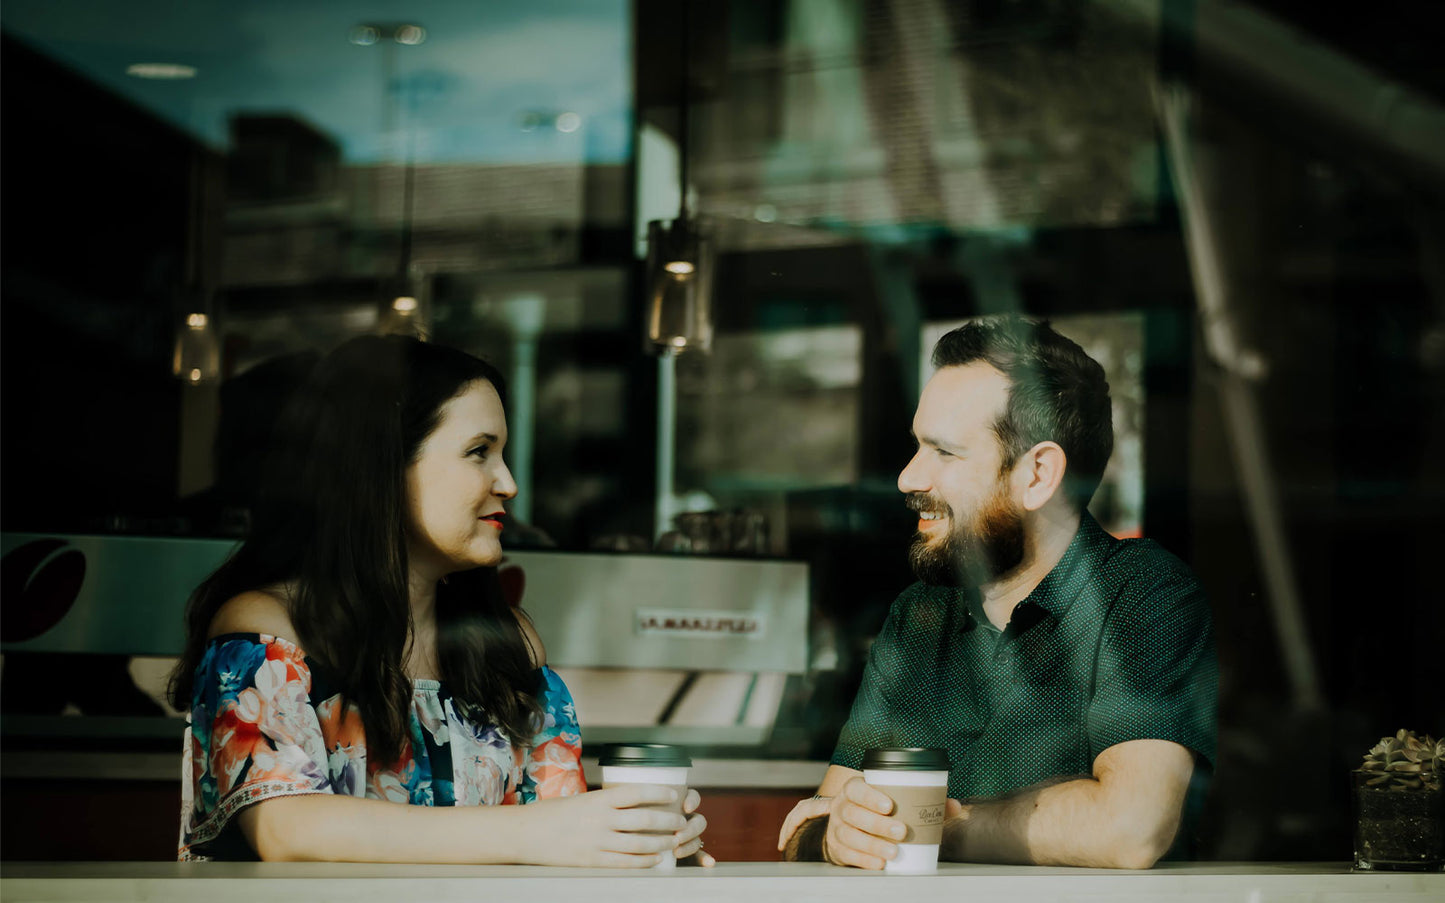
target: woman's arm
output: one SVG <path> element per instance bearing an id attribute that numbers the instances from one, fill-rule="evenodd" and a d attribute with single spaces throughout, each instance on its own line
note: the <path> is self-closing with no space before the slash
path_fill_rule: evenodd
<path id="1" fill-rule="evenodd" d="M 677 845 L 690 833 L 681 815 L 637 806 L 671 803 L 676 792 L 661 786 L 629 784 L 572 797 L 539 801 L 526 806 L 428 807 L 322 793 L 273 798 L 247 807 L 236 815 L 239 829 L 262 860 L 499 864 L 525 864 L 643 869 L 660 861 L 660 853 Z"/>
<path id="2" fill-rule="evenodd" d="M 207 786 L 212 799 L 202 817 L 215 817 L 217 802 L 237 789 L 232 783 L 239 772 L 263 788 L 263 798 L 242 808 L 233 818 L 243 837 L 263 860 L 301 860 L 496 863 L 645 867 L 658 861 L 658 853 L 692 837 L 681 815 L 635 807 L 666 802 L 676 794 L 668 788 L 633 785 L 525 806 L 429 807 L 331 793 L 315 715 L 302 702 L 308 683 L 298 648 L 284 642 L 279 657 L 267 643 L 236 642 L 216 649 L 213 665 L 227 702 L 215 712 L 200 708 L 198 762 L 206 764 L 196 787 Z M 209 634 L 295 635 L 278 595 L 254 591 L 229 600 L 214 617 Z M 208 715 L 234 722 L 216 727 Z M 277 783 L 289 786 L 289 792 L 275 795 Z M 214 837 L 214 823 L 204 833 Z"/>

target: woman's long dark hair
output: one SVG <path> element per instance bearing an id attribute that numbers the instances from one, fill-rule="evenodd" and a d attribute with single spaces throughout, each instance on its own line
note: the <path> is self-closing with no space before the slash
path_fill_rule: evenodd
<path id="1" fill-rule="evenodd" d="M 368 336 L 348 341 L 321 361 L 287 406 L 275 428 L 271 450 L 253 510 L 251 531 L 242 546 L 192 594 L 187 610 L 187 644 L 169 687 L 171 702 L 182 711 L 190 709 L 195 670 L 203 654 L 210 622 L 223 603 L 244 592 L 287 584 L 295 589 L 284 601 L 297 634 L 294 639 L 362 716 L 372 761 L 395 763 L 408 737 L 411 682 L 404 670 L 410 632 L 405 470 L 439 422 L 444 405 L 474 383 L 486 381 L 504 398 L 504 381 L 496 368 L 464 352 L 400 336 Z M 454 574 L 436 588 L 438 663 L 453 697 L 469 719 L 498 725 L 515 740 L 534 732 L 540 709 L 528 644 L 500 591 L 494 567 Z"/>

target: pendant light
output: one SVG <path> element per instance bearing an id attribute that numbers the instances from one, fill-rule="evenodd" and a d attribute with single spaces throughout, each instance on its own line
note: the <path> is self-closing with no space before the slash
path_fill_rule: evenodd
<path id="1" fill-rule="evenodd" d="M 688 65 L 690 36 L 687 2 L 681 5 L 682 36 L 679 44 L 682 51 L 681 80 L 678 105 L 678 164 L 680 195 L 678 216 L 671 221 L 655 220 L 648 223 L 646 273 L 647 301 L 647 341 L 657 354 L 675 354 L 691 349 L 708 351 L 712 337 L 711 297 L 713 258 L 713 241 L 701 222 L 689 210 L 689 103 L 691 88 Z"/>
<path id="2" fill-rule="evenodd" d="M 213 318 L 209 313 L 197 310 L 186 313 L 177 329 L 172 362 L 172 374 L 184 382 L 192 385 L 215 380 L 220 375 L 220 349 Z"/>
<path id="3" fill-rule="evenodd" d="M 358 46 L 380 46 L 382 54 L 384 102 L 382 132 L 388 142 L 406 136 L 390 145 L 388 160 L 394 160 L 399 153 L 402 157 L 402 190 L 398 261 L 395 275 L 384 281 L 377 331 L 384 334 L 426 335 L 425 326 L 429 305 L 425 275 L 413 260 L 413 229 L 416 157 L 415 136 L 415 94 L 411 93 L 401 131 L 397 132 L 403 85 L 397 77 L 397 49 L 403 46 L 417 46 L 427 41 L 427 30 L 415 22 L 365 22 L 351 28 L 348 39 Z"/>
<path id="4" fill-rule="evenodd" d="M 192 160 L 190 173 L 191 203 L 188 219 L 184 278 L 172 310 L 179 316 L 173 321 L 174 337 L 171 373 L 184 384 L 192 386 L 215 382 L 222 375 L 219 331 L 215 313 L 213 250 L 215 246 L 214 220 L 209 206 L 216 196 L 211 189 L 213 170 L 205 157 L 199 155 Z"/>

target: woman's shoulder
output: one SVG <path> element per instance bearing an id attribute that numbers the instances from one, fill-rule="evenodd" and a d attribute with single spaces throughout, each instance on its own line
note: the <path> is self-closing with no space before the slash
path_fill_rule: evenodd
<path id="1" fill-rule="evenodd" d="M 512 612 L 516 620 L 528 652 L 533 667 L 541 668 L 546 666 L 546 653 L 544 645 L 529 616 L 519 608 L 512 608 Z"/>
<path id="2" fill-rule="evenodd" d="M 289 609 L 283 598 L 284 587 L 267 587 L 241 593 L 229 599 L 220 606 L 212 618 L 207 633 L 207 639 L 230 634 L 263 634 L 292 641 L 296 641 L 296 633 L 289 617 Z"/>

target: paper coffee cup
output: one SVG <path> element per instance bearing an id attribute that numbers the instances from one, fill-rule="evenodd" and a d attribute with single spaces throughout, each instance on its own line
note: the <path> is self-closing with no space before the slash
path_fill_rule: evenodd
<path id="1" fill-rule="evenodd" d="M 920 873 L 936 871 L 946 809 L 949 761 L 945 749 L 881 748 L 864 752 L 863 773 L 865 782 L 889 796 L 896 803 L 893 815 L 907 825 L 907 833 L 898 846 L 899 853 L 885 864 L 885 872 Z"/>
<path id="2" fill-rule="evenodd" d="M 688 771 L 692 763 L 687 751 L 681 747 L 662 744 L 628 744 L 607 746 L 599 757 L 603 789 L 622 784 L 652 784 L 666 786 L 676 791 L 678 800 L 672 804 L 654 804 L 640 807 L 683 814 L 683 801 L 687 791 Z M 673 849 L 668 849 L 654 869 L 674 869 L 676 864 Z M 671 834 L 673 832 L 643 832 Z"/>

